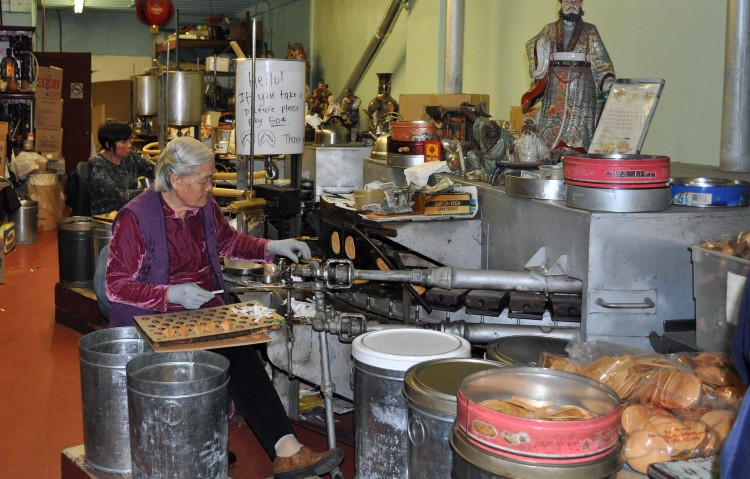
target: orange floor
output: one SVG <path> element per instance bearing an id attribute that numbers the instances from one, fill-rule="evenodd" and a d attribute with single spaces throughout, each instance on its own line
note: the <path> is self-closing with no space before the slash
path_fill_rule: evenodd
<path id="1" fill-rule="evenodd" d="M 77 343 L 82 334 L 54 322 L 54 287 L 58 280 L 57 234 L 53 231 L 39 234 L 35 245 L 19 245 L 5 259 L 5 283 L 0 285 L 0 478 L 52 479 L 61 477 L 61 451 L 83 443 L 79 361 Z M 271 463 L 245 424 L 230 426 L 230 447 L 238 456 L 238 463 L 229 469 L 231 479 L 256 479 L 271 476 Z M 297 426 L 297 434 L 303 442 L 318 450 L 326 447 L 326 437 Z M 354 457 L 351 447 L 345 447 L 347 455 L 341 470 L 346 477 L 352 477 Z"/>

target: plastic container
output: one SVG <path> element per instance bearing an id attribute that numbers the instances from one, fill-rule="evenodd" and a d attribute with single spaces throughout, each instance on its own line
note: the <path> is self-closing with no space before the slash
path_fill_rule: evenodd
<path id="1" fill-rule="evenodd" d="M 133 477 L 145 479 L 184 478 L 201 478 L 226 479 L 228 472 L 229 405 L 228 374 L 229 361 L 221 355 L 207 351 L 187 351 L 168 353 L 150 353 L 135 357 L 126 366 L 130 423 L 130 437 Z"/>
<path id="2" fill-rule="evenodd" d="M 129 473 L 131 469 L 131 461 L 127 393 L 125 378 L 125 368 L 128 362 L 137 355 L 152 351 L 151 347 L 142 338 L 134 327 L 122 327 L 105 329 L 85 335 L 78 342 L 79 349 L 84 430 L 85 462 L 97 469 L 112 473 Z"/>
<path id="3" fill-rule="evenodd" d="M 381 189 L 373 189 L 371 190 L 354 190 L 353 195 L 356 209 L 359 211 L 381 211 L 385 200 L 385 192 Z"/>
<path id="4" fill-rule="evenodd" d="M 564 171 L 562 165 L 540 165 L 538 168 L 540 175 L 540 180 L 557 180 L 562 181 L 564 178 Z"/>
<path id="5" fill-rule="evenodd" d="M 691 245 L 693 269 L 693 294 L 696 306 L 696 343 L 699 348 L 706 351 L 730 352 L 732 338 L 736 330 L 737 318 L 747 276 L 750 272 L 750 261 L 693 245 Z"/>
<path id="6" fill-rule="evenodd" d="M 470 344 L 464 338 L 437 331 L 417 329 L 393 329 L 367 333 L 356 338 L 352 345 L 352 354 L 354 361 L 354 396 L 357 451 L 355 460 L 358 479 L 402 478 L 408 475 L 407 401 L 403 394 L 404 378 L 407 370 L 416 364 L 430 360 L 449 358 L 468 358 L 470 354 Z"/>

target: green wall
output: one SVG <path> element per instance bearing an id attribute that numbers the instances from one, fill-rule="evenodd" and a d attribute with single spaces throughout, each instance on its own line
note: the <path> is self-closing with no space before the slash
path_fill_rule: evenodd
<path id="1" fill-rule="evenodd" d="M 666 85 L 642 151 L 642 153 L 669 155 L 673 161 L 713 165 L 719 164 L 726 12 L 726 2 L 698 0 L 585 0 L 585 20 L 598 27 L 620 78 L 664 78 Z M 508 119 L 510 106 L 519 104 L 521 95 L 529 85 L 528 66 L 524 51 L 524 43 L 539 31 L 543 25 L 555 20 L 559 3 L 554 0 L 466 0 L 463 91 L 469 93 L 486 93 L 490 95 L 491 112 L 494 118 Z M 445 0 L 412 0 L 399 16 L 393 29 L 356 91 L 365 103 L 377 94 L 377 71 L 393 71 L 392 94 L 395 98 L 404 93 L 441 93 Z M 313 70 L 323 77 L 337 95 L 380 22 L 390 0 L 315 0 L 312 13 L 314 20 L 313 42 L 314 46 Z"/>

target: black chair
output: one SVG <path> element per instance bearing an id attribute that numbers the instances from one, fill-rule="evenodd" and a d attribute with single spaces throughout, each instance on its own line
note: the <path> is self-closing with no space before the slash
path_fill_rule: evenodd
<path id="1" fill-rule="evenodd" d="M 78 162 L 75 170 L 67 180 L 65 188 L 66 203 L 71 209 L 71 216 L 91 216 L 91 207 L 88 189 L 89 182 L 88 171 L 88 161 Z"/>

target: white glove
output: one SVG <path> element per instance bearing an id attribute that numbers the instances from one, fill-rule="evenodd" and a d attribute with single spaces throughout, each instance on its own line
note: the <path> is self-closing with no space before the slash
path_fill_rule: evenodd
<path id="1" fill-rule="evenodd" d="M 293 239 L 285 239 L 283 240 L 273 240 L 268 243 L 266 247 L 267 251 L 272 254 L 284 256 L 290 259 L 297 264 L 299 255 L 300 256 L 305 259 L 311 258 L 311 252 L 309 246 L 304 242 Z"/>
<path id="2" fill-rule="evenodd" d="M 167 298 L 168 302 L 182 305 L 185 309 L 197 309 L 205 303 L 213 298 L 214 295 L 200 287 L 195 283 L 188 283 L 169 286 L 167 292 Z"/>

